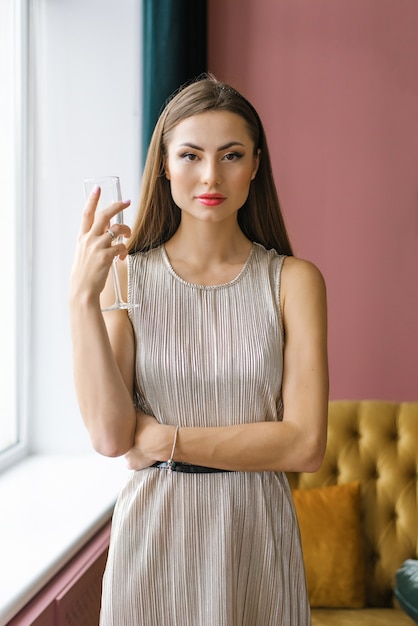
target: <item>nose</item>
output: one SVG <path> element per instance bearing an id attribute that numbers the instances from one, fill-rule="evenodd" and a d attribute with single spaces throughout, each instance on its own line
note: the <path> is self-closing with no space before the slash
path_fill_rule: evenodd
<path id="1" fill-rule="evenodd" d="M 202 182 L 208 186 L 208 187 L 212 186 L 217 185 L 221 182 L 221 175 L 220 164 L 218 160 L 214 158 L 209 158 L 203 162 L 202 171 Z"/>

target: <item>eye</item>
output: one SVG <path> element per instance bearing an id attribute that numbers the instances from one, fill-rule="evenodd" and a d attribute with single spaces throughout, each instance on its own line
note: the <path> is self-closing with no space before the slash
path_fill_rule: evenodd
<path id="1" fill-rule="evenodd" d="M 181 159 L 192 162 L 198 159 L 197 154 L 185 152 L 187 153 L 182 153 L 180 156 Z"/>
<path id="2" fill-rule="evenodd" d="M 223 158 L 225 161 L 232 162 L 241 159 L 243 155 L 241 154 L 243 153 L 235 152 L 231 152 L 224 155 Z"/>

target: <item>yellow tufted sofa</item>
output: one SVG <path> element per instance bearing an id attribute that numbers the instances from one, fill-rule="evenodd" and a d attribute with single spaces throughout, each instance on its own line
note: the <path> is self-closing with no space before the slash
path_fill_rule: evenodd
<path id="1" fill-rule="evenodd" d="M 309 495 L 305 489 L 317 489 L 310 494 L 330 492 L 325 488 L 332 485 L 353 485 L 360 480 L 359 513 L 359 534 L 361 538 L 361 558 L 364 569 L 362 584 L 364 588 L 363 606 L 358 607 L 328 605 L 327 598 L 333 596 L 334 580 L 326 584 L 330 589 L 322 590 L 324 598 L 312 608 L 312 626 L 412 626 L 413 622 L 394 602 L 395 573 L 405 560 L 418 558 L 418 403 L 395 403 L 379 401 L 331 401 L 329 407 L 329 422 L 327 450 L 321 469 L 313 474 L 288 474 L 289 481 L 296 494 Z M 345 536 L 341 536 L 342 561 L 350 559 L 353 548 Z M 314 567 L 320 567 L 322 559 L 328 559 L 327 549 L 323 546 L 321 555 L 315 559 Z M 340 575 L 340 567 L 335 567 L 334 577 L 336 582 Z M 305 553 L 303 529 L 301 525 L 302 541 Z M 307 506 L 309 530 L 309 511 L 314 508 Z M 324 523 L 323 536 L 327 533 Z M 345 508 L 341 505 L 342 515 Z"/>

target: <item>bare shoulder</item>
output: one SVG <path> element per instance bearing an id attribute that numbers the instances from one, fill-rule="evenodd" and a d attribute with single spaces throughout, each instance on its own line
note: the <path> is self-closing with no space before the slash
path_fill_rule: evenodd
<path id="1" fill-rule="evenodd" d="M 295 257 L 287 257 L 283 265 L 281 281 L 282 285 L 282 295 L 291 295 L 294 291 L 299 291 L 302 289 L 325 291 L 325 281 L 321 272 L 316 265 L 309 261 Z"/>
<path id="2" fill-rule="evenodd" d="M 322 274 L 316 265 L 309 261 L 293 257 L 287 257 L 282 268 L 280 299 L 284 323 L 287 328 L 297 326 L 304 329 L 309 328 L 315 319 L 321 325 L 326 324 L 327 312 L 326 290 L 325 281 Z"/>

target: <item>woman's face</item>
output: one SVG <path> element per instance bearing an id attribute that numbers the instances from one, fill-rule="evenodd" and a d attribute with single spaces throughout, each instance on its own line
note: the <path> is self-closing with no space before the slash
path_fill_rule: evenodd
<path id="1" fill-rule="evenodd" d="M 173 200 L 182 211 L 182 219 L 193 219 L 210 222 L 221 222 L 226 219 L 236 219 L 238 210 L 242 207 L 248 196 L 250 184 L 257 172 L 259 161 L 259 154 L 254 154 L 255 147 L 244 120 L 240 115 L 230 112 L 213 110 L 190 117 L 179 123 L 172 131 L 167 148 L 167 157 L 165 165 L 166 176 L 170 183 Z"/>

